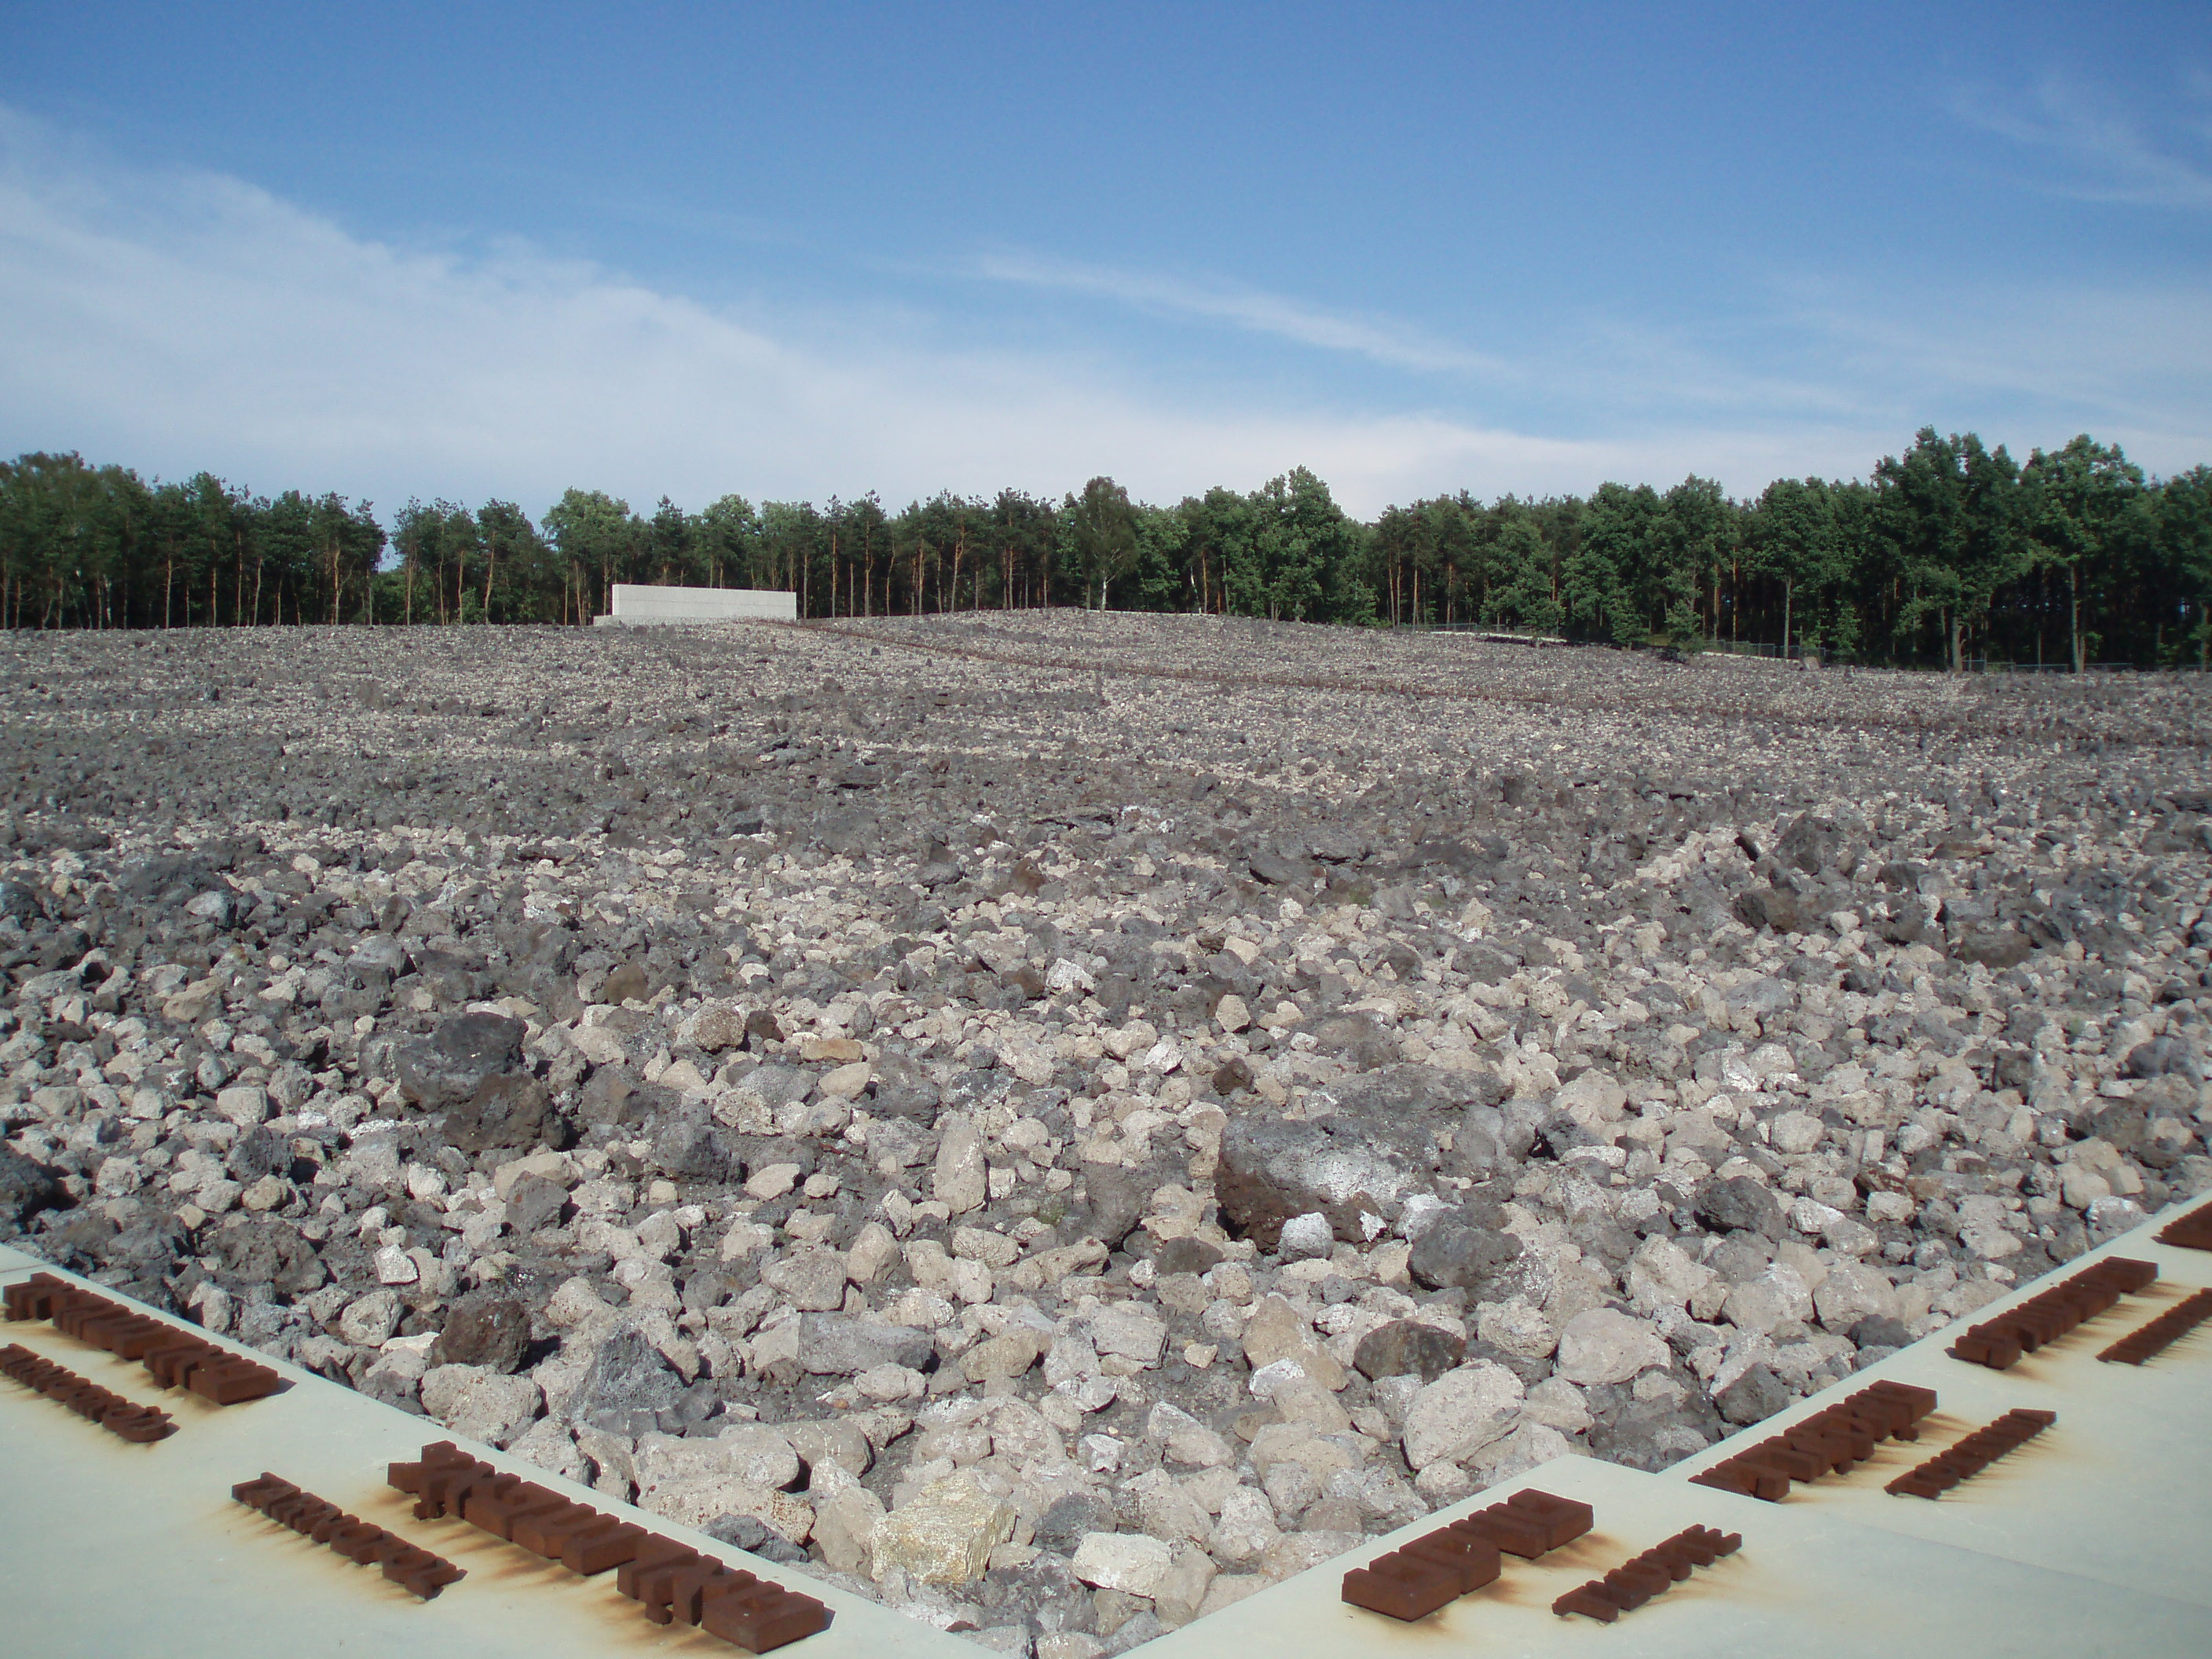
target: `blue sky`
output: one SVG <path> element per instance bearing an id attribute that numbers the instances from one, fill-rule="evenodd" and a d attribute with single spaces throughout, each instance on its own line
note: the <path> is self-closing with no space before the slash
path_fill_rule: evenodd
<path id="1" fill-rule="evenodd" d="M 1747 493 L 1780 473 L 1857 476 L 1926 422 L 2029 449 L 2089 429 L 2165 472 L 2212 459 L 2212 14 L 2196 7 L 1759 6 L 161 6 L 15 2 L 0 57 L 0 452 L 69 447 L 170 477 L 207 466 L 248 485 L 546 504 L 569 483 L 697 506 L 729 489 L 757 499 L 1070 489 L 1103 471 L 1155 501 L 1310 465 L 1358 513 L 1440 489 L 1533 494 L 1705 474 Z"/>

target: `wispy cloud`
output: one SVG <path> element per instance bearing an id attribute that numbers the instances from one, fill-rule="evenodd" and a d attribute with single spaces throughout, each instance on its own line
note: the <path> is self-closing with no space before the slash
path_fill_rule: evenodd
<path id="1" fill-rule="evenodd" d="M 896 291 L 892 304 L 713 306 L 596 264 L 479 236 L 469 253 L 367 237 L 231 176 L 120 166 L 0 106 L 0 450 L 73 448 L 174 477 L 204 466 L 256 488 L 338 489 L 392 508 L 411 494 L 546 505 L 571 483 L 697 507 L 725 492 L 817 500 L 876 488 L 895 502 L 943 489 L 986 495 L 1007 483 L 1053 495 L 1106 471 L 1145 499 L 1167 501 L 1218 483 L 1247 489 L 1298 463 L 1315 468 L 1356 514 L 1425 494 L 1585 491 L 1606 478 L 1667 484 L 1693 471 L 1747 492 L 1782 474 L 1856 475 L 1923 420 L 1973 425 L 2014 441 L 2060 441 L 2079 427 L 2027 387 L 2039 379 L 2088 399 L 2153 466 L 2206 459 L 2199 410 L 2212 406 L 2212 337 L 2202 295 L 2175 290 L 2154 318 L 2113 333 L 2131 295 L 2036 296 L 2008 308 L 1959 302 L 1940 311 L 1968 320 L 1948 340 L 1901 337 L 1864 319 L 1897 313 L 1894 295 L 1828 293 L 1818 307 L 1782 295 L 1729 335 L 1598 323 L 1544 349 L 1498 359 L 1403 328 L 1235 288 L 1030 264 L 1036 275 L 1130 304 L 1285 337 L 1408 372 L 1407 395 L 1345 395 L 1173 375 L 1159 340 L 1109 330 L 1079 348 L 929 345 L 977 325 L 937 326 Z"/>
<path id="2" fill-rule="evenodd" d="M 2062 170 L 2036 174 L 2039 186 L 2079 199 L 2197 210 L 2212 210 L 2212 127 L 2202 118 L 2183 125 L 2208 155 L 2192 156 L 2178 145 L 2165 143 L 2147 124 L 2110 109 L 2089 92 L 2054 75 L 2043 79 L 2025 100 L 2001 97 L 1984 88 L 1968 89 L 1954 99 L 1954 112 L 1971 125 L 2056 158 Z M 2212 104 L 2212 77 L 2198 72 L 2189 82 L 2199 101 Z"/>
<path id="3" fill-rule="evenodd" d="M 1055 259 L 1032 253 L 1004 252 L 984 255 L 974 263 L 975 275 L 994 281 L 1103 298 L 1152 313 L 1206 319 L 1323 350 L 1352 354 L 1389 367 L 1425 372 L 1471 374 L 1501 380 L 1518 380 L 1520 371 L 1502 359 L 1467 349 L 1407 325 L 1333 311 L 1298 300 L 1226 280 L 1202 280 Z"/>

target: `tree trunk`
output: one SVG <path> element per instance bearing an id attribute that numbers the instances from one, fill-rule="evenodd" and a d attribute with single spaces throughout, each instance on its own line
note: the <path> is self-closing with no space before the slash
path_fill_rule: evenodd
<path id="1" fill-rule="evenodd" d="M 1794 581 L 1785 579 L 1785 606 L 1782 642 L 1782 654 L 1784 659 L 1790 659 L 1792 653 L 1790 649 L 1794 595 Z"/>
<path id="2" fill-rule="evenodd" d="M 2078 568 L 2069 564 L 2069 621 L 2074 671 L 2077 676 L 2082 674 L 2086 670 L 2084 645 L 2080 624 L 2078 581 Z"/>

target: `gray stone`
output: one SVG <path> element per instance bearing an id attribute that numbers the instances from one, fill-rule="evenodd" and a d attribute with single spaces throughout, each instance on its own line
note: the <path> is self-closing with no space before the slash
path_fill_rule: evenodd
<path id="1" fill-rule="evenodd" d="M 1335 1016 L 1316 1025 L 1313 1033 L 1317 1046 L 1322 1052 L 1340 1054 L 1362 1071 L 1392 1065 L 1402 1057 L 1398 1041 L 1369 1014 L 1357 1012 Z"/>
<path id="2" fill-rule="evenodd" d="M 436 1364 L 466 1364 L 503 1373 L 519 1369 L 529 1346 L 531 1333 L 530 1316 L 519 1300 L 481 1291 L 462 1297 L 451 1308 L 434 1352 Z"/>
<path id="3" fill-rule="evenodd" d="M 1276 1247 L 1285 1222 L 1315 1211 L 1327 1215 L 1338 1237 L 1364 1243 L 1370 1234 L 1361 1218 L 1382 1216 L 1422 1184 L 1411 1161 L 1377 1136 L 1369 1121 L 1336 1117 L 1298 1122 L 1243 1116 L 1231 1121 L 1224 1135 L 1214 1187 L 1224 1213 L 1234 1227 L 1265 1249 Z"/>
<path id="4" fill-rule="evenodd" d="M 430 1038 L 401 1043 L 395 1055 L 397 1076 L 404 1097 L 427 1111 L 439 1111 L 469 1099 L 487 1079 L 520 1069 L 526 1029 L 521 1022 L 497 1014 L 472 1012 L 450 1017 L 441 1022 Z"/>
<path id="5" fill-rule="evenodd" d="M 545 1144 L 557 1150 L 569 1144 L 566 1127 L 555 1110 L 544 1083 L 523 1073 L 503 1073 L 484 1078 L 467 1096 L 447 1108 L 443 1126 L 445 1139 L 459 1151 L 474 1153 L 495 1148 L 526 1148 Z"/>
<path id="6" fill-rule="evenodd" d="M 518 1237 L 526 1238 L 543 1228 L 558 1224 L 568 1205 L 568 1192 L 560 1184 L 534 1172 L 519 1178 L 507 1193 L 506 1222 Z"/>
<path id="7" fill-rule="evenodd" d="M 0 1237 L 21 1231 L 39 1213 L 63 1205 L 65 1191 L 57 1172 L 0 1140 Z"/>
<path id="8" fill-rule="evenodd" d="M 1783 1236 L 1784 1219 L 1780 1206 L 1770 1189 L 1750 1176 L 1711 1177 L 1698 1188 L 1694 1202 L 1698 1221 L 1716 1231 L 1745 1231 L 1777 1239 Z"/>
<path id="9" fill-rule="evenodd" d="M 568 1413 L 575 1421 L 611 1433 L 635 1437 L 658 1428 L 663 1413 L 677 1410 L 685 1391 L 682 1378 L 641 1332 L 633 1326 L 622 1326 L 609 1335 L 597 1348 L 581 1385 L 568 1404 Z"/>
<path id="10" fill-rule="evenodd" d="M 918 1370 L 927 1366 L 935 1349 L 929 1332 L 835 1313 L 803 1314 L 798 1340 L 798 1360 L 802 1371 L 816 1376 L 854 1376 L 878 1366 L 896 1365 Z"/>
<path id="11" fill-rule="evenodd" d="M 1517 1261 L 1522 1253 L 1520 1241 L 1497 1225 L 1494 1212 L 1462 1207 L 1446 1211 L 1427 1222 L 1413 1240 L 1407 1268 L 1417 1281 L 1430 1289 L 1454 1288 L 1484 1291 Z"/>
<path id="12" fill-rule="evenodd" d="M 1717 1403 L 1724 1418 L 1732 1424 L 1747 1426 L 1764 1420 L 1792 1404 L 1793 1395 L 1778 1376 L 1765 1364 L 1754 1364 L 1718 1395 Z"/>
<path id="13" fill-rule="evenodd" d="M 1354 1368 L 1370 1379 L 1413 1374 L 1427 1383 L 1458 1366 L 1464 1354 L 1466 1340 L 1433 1326 L 1410 1320 L 1394 1320 L 1360 1338 L 1354 1352 Z"/>

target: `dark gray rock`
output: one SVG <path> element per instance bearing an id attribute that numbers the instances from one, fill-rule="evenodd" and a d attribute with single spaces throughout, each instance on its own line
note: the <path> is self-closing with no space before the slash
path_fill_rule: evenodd
<path id="1" fill-rule="evenodd" d="M 511 1297 L 480 1291 L 464 1296 L 453 1305 L 434 1349 L 434 1364 L 467 1364 L 511 1373 L 520 1367 L 531 1339 L 531 1318 L 522 1304 Z"/>
<path id="2" fill-rule="evenodd" d="M 1804 922 L 1796 895 L 1781 887 L 1750 889 L 1737 896 L 1732 908 L 1735 918 L 1754 932 L 1767 928 L 1778 933 L 1799 932 Z"/>
<path id="3" fill-rule="evenodd" d="M 293 1161 L 289 1145 L 264 1126 L 257 1126 L 240 1136 L 232 1147 L 225 1160 L 226 1170 L 232 1179 L 247 1186 L 270 1175 L 287 1175 Z"/>
<path id="4" fill-rule="evenodd" d="M 1070 1553 L 1088 1533 L 1113 1528 L 1113 1510 L 1097 1498 L 1084 1492 L 1069 1492 L 1059 1498 L 1048 1506 L 1036 1522 L 1035 1542 L 1042 1548 Z"/>
<path id="5" fill-rule="evenodd" d="M 544 1228 L 558 1224 L 568 1205 L 568 1194 L 559 1184 L 538 1175 L 527 1175 L 514 1182 L 507 1199 L 507 1224 L 519 1237 L 526 1238 Z"/>
<path id="6" fill-rule="evenodd" d="M 1725 1178 L 1710 1177 L 1698 1188 L 1692 1205 L 1699 1223 L 1714 1231 L 1750 1231 L 1774 1239 L 1782 1237 L 1783 1219 L 1779 1205 L 1769 1188 L 1747 1176 Z"/>
<path id="7" fill-rule="evenodd" d="M 727 1514 L 711 1521 L 702 1528 L 708 1536 L 767 1560 L 787 1565 L 805 1565 L 811 1560 L 808 1552 L 769 1528 L 755 1516 Z"/>
<path id="8" fill-rule="evenodd" d="M 395 1053 L 396 1075 L 404 1098 L 426 1110 L 437 1111 L 469 1099 L 487 1078 L 519 1070 L 526 1029 L 520 1021 L 490 1013 L 471 1012 L 442 1020 L 430 1038 L 402 1043 Z"/>
<path id="9" fill-rule="evenodd" d="M 1911 1340 L 1903 1322 L 1895 1317 L 1869 1315 L 1851 1326 L 1848 1333 L 1850 1341 L 1862 1349 L 1876 1346 L 1892 1349 L 1905 1346 Z"/>
<path id="10" fill-rule="evenodd" d="M 1836 825 L 1826 818 L 1817 818 L 1809 813 L 1802 815 L 1779 836 L 1771 854 L 1779 864 L 1810 875 L 1838 864 L 1844 840 Z"/>
<path id="11" fill-rule="evenodd" d="M 2172 1075 L 2200 1082 L 2203 1069 L 2196 1050 L 2185 1039 L 2170 1035 L 2151 1039 L 2130 1050 L 2124 1061 L 2124 1075 L 2145 1079 Z"/>
<path id="12" fill-rule="evenodd" d="M 653 989 L 652 981 L 644 964 L 633 962 L 618 964 L 607 975 L 600 994 L 601 1001 L 617 1005 L 630 1000 L 643 1001 L 650 998 Z"/>
<path id="13" fill-rule="evenodd" d="M 1370 1015 L 1362 1012 L 1337 1015 L 1319 1023 L 1312 1031 L 1319 1051 L 1341 1055 L 1363 1071 L 1394 1064 L 1402 1057 L 1397 1040 Z"/>
<path id="14" fill-rule="evenodd" d="M 22 1231 L 40 1212 L 64 1206 L 67 1196 L 58 1173 L 0 1141 L 0 1237 Z"/>
<path id="15" fill-rule="evenodd" d="M 325 1265 L 313 1246 L 287 1223 L 272 1216 L 237 1218 L 217 1232 L 213 1251 L 226 1271 L 246 1285 L 267 1284 L 284 1297 L 296 1297 L 319 1288 L 328 1278 Z"/>
<path id="16" fill-rule="evenodd" d="M 568 1406 L 569 1415 L 577 1422 L 610 1432 L 633 1437 L 660 1428 L 663 1413 L 676 1411 L 686 1390 L 681 1376 L 636 1327 L 625 1325 L 612 1332 L 597 1349 L 584 1381 Z"/>
<path id="17" fill-rule="evenodd" d="M 1962 962 L 1982 964 L 1998 971 L 2014 967 L 2026 960 L 2033 948 L 2028 938 L 2008 927 L 1982 925 L 1964 929 L 1953 947 L 1953 955 Z"/>
<path id="18" fill-rule="evenodd" d="M 1717 1397 L 1721 1413 L 1728 1422 L 1742 1427 L 1762 1421 L 1793 1403 L 1794 1397 L 1785 1384 L 1766 1366 L 1755 1364 Z"/>
<path id="19" fill-rule="evenodd" d="M 1162 1277 L 1177 1273 L 1204 1274 L 1224 1258 L 1222 1251 L 1215 1246 L 1196 1237 L 1185 1237 L 1166 1240 L 1153 1253 L 1152 1259 L 1157 1273 Z"/>
<path id="20" fill-rule="evenodd" d="M 474 1153 L 497 1148 L 527 1148 L 544 1145 L 558 1151 L 570 1143 L 566 1124 L 555 1109 L 545 1085 L 526 1073 L 508 1073 L 484 1078 L 467 1098 L 448 1108 L 444 1121 L 444 1135 L 448 1143 L 462 1152 Z"/>
<path id="21" fill-rule="evenodd" d="M 1390 1376 L 1418 1374 L 1427 1382 L 1459 1365 L 1466 1347 L 1465 1340 L 1436 1327 L 1408 1320 L 1396 1320 L 1375 1329 L 1359 1340 L 1355 1351 L 1354 1365 L 1360 1373 L 1371 1380 Z"/>
<path id="22" fill-rule="evenodd" d="M 1085 1182 L 1090 1231 L 1111 1249 L 1119 1248 L 1145 1215 L 1152 1194 L 1171 1176 L 1164 1168 L 1133 1169 L 1119 1165 L 1095 1164 L 1085 1167 Z"/>
<path id="23" fill-rule="evenodd" d="M 672 1179 L 690 1182 L 723 1182 L 732 1179 L 733 1163 L 729 1139 L 702 1104 L 688 1104 L 666 1115 L 653 1139 L 651 1158 L 655 1167 Z"/>
<path id="24" fill-rule="evenodd" d="M 1496 1224 L 1497 1218 L 1478 1209 L 1458 1208 L 1433 1218 L 1414 1239 L 1407 1269 L 1418 1283 L 1431 1290 L 1462 1289 L 1474 1294 L 1489 1285 L 1518 1261 L 1522 1254 L 1521 1242 Z"/>

